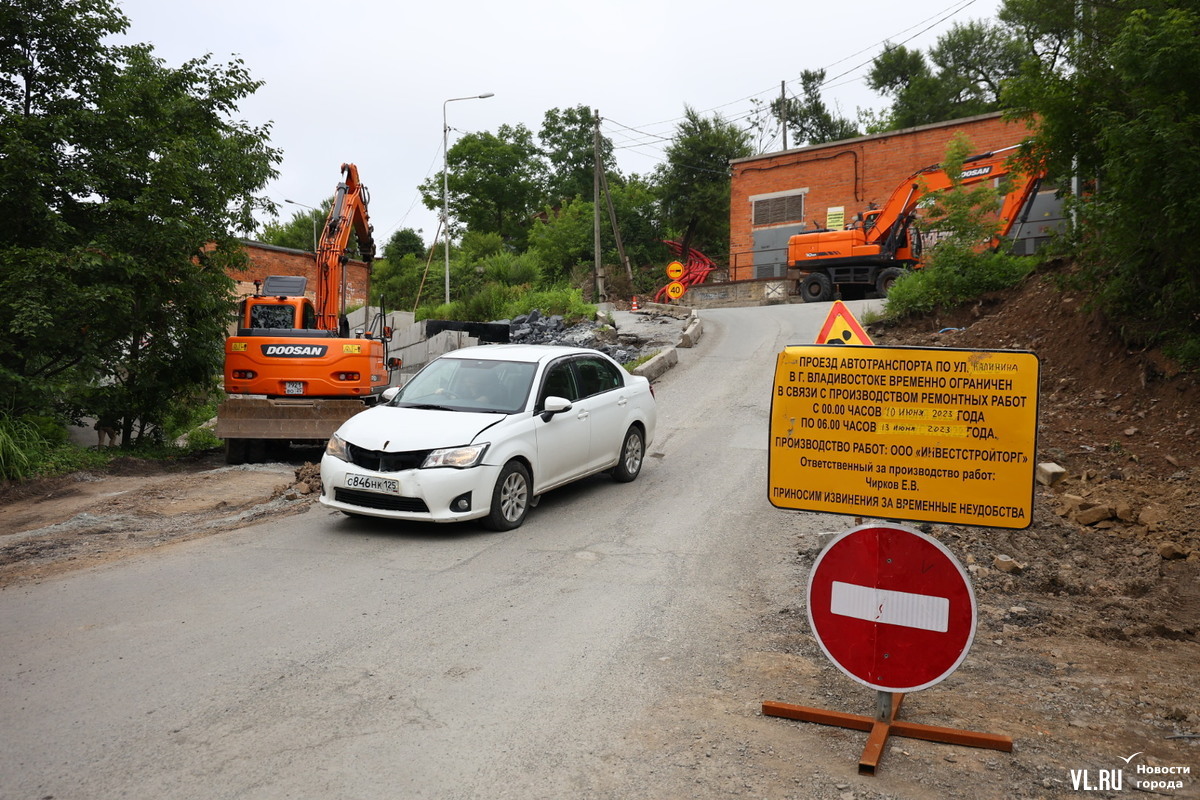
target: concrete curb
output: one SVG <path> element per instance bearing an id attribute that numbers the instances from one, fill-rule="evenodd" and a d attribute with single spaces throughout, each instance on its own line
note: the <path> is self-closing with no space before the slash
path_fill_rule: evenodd
<path id="1" fill-rule="evenodd" d="M 703 332 L 702 324 L 699 316 L 697 312 L 693 310 L 677 345 L 678 347 L 687 348 L 693 347 L 699 340 Z"/>
<path id="2" fill-rule="evenodd" d="M 668 347 L 632 371 L 634 375 L 640 375 L 652 381 L 659 377 L 679 362 L 676 348 L 691 348 L 698 342 L 703 332 L 703 327 L 697 311 L 692 310 L 687 323 L 678 343 L 675 347 Z"/>
<path id="3" fill-rule="evenodd" d="M 635 368 L 632 373 L 646 378 L 651 381 L 659 377 L 678 362 L 678 356 L 674 347 L 669 347 L 660 352 L 646 362 Z"/>

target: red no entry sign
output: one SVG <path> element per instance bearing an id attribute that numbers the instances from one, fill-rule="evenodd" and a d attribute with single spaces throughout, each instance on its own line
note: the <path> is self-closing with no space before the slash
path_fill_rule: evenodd
<path id="1" fill-rule="evenodd" d="M 823 651 L 841 671 L 860 683 L 880 691 L 909 692 L 930 687 L 951 674 L 965 658 L 973 639 L 976 623 L 975 599 L 967 574 L 943 545 L 914 529 L 901 526 L 868 524 L 853 529 L 834 539 L 819 556 L 811 572 L 808 587 L 808 619 Z"/>

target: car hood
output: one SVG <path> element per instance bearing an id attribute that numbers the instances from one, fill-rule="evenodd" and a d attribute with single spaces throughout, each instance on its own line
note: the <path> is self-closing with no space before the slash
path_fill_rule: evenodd
<path id="1" fill-rule="evenodd" d="M 479 434 L 504 418 L 504 414 L 448 411 L 382 406 L 366 410 L 352 417 L 338 429 L 337 436 L 364 449 L 388 452 L 401 452 L 417 450 L 428 450 L 472 443 Z"/>

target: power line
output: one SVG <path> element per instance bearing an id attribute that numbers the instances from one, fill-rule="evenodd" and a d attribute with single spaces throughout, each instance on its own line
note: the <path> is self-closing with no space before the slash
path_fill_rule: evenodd
<path id="1" fill-rule="evenodd" d="M 869 45 L 834 62 L 823 68 L 826 70 L 881 46 L 890 44 L 894 39 L 919 28 L 917 32 L 900 42 L 905 44 L 964 11 L 979 0 L 956 0 L 955 3 L 874 44 Z M 719 111 L 730 106 L 759 99 L 762 95 L 769 94 L 773 98 L 776 90 L 772 88 L 709 108 L 700 113 L 708 114 Z M 836 88 L 853 82 L 853 80 L 835 84 L 833 82 L 858 70 L 874 61 L 874 57 L 823 81 L 820 88 Z M 675 118 L 646 124 L 641 128 L 652 128 L 662 125 L 673 125 L 686 117 Z M 754 113 L 753 109 L 726 120 L 732 122 L 747 118 Z M 657 136 L 643 130 L 631 129 L 648 136 Z M 795 85 L 800 79 L 796 78 L 787 82 Z"/>

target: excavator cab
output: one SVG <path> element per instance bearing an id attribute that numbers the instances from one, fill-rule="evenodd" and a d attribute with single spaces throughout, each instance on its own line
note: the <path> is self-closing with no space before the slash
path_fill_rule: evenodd
<path id="1" fill-rule="evenodd" d="M 313 332 L 317 330 L 317 317 L 314 305 L 305 295 L 306 279 L 300 276 L 268 276 L 264 282 L 255 281 L 257 293 L 241 301 L 239 311 L 239 330 L 267 331 L 298 330 Z"/>

